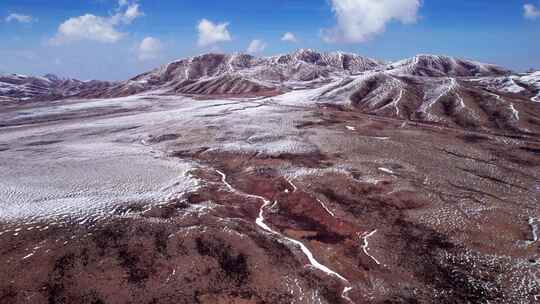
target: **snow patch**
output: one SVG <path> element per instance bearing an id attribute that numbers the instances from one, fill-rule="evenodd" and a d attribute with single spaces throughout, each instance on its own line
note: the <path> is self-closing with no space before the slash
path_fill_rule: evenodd
<path id="1" fill-rule="evenodd" d="M 263 202 L 259 210 L 259 213 L 255 223 L 261 228 L 265 231 L 269 233 L 280 237 L 290 242 L 299 247 L 304 254 L 308 259 L 311 266 L 326 273 L 337 277 L 343 281 L 348 283 L 348 280 L 338 273 L 332 270 L 328 267 L 318 262 L 315 258 L 310 250 L 301 242 L 291 238 L 285 236 L 269 227 L 265 222 L 264 213 L 265 209 L 271 205 L 273 205 L 271 201 L 261 196 L 250 194 L 244 193 L 234 188 L 231 184 L 227 182 L 227 178 L 226 174 L 219 170 L 215 170 L 221 177 L 222 181 L 231 192 L 239 194 L 248 197 L 260 200 Z"/>
<path id="2" fill-rule="evenodd" d="M 381 265 L 381 263 L 373 256 L 368 252 L 369 248 L 369 238 L 373 236 L 377 231 L 378 230 L 373 230 L 373 231 L 367 234 L 362 237 L 362 249 L 364 253 L 374 261 L 377 265 Z"/>
<path id="3" fill-rule="evenodd" d="M 395 172 L 390 169 L 382 167 L 378 168 L 378 170 L 379 170 L 386 173 L 391 174 L 395 174 Z"/>
<path id="4" fill-rule="evenodd" d="M 327 212 L 329 214 L 333 217 L 335 217 L 335 215 L 323 202 L 319 199 L 316 200 L 320 203 L 320 204 Z"/>
<path id="5" fill-rule="evenodd" d="M 532 239 L 526 243 L 530 244 L 533 244 L 539 241 L 539 227 L 540 219 L 532 217 L 530 217 L 528 221 L 528 223 L 531 229 Z"/>

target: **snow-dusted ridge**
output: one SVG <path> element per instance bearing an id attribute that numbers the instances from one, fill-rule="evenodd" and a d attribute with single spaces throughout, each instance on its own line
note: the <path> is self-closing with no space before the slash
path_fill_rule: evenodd
<path id="1" fill-rule="evenodd" d="M 540 71 L 538 71 L 528 74 L 522 75 L 518 78 L 520 82 L 521 82 L 529 86 L 534 90 L 535 96 L 532 97 L 531 100 L 536 102 L 540 102 Z"/>
<path id="2" fill-rule="evenodd" d="M 274 101 L 291 105 L 305 105 L 317 103 L 334 103 L 353 107 L 362 112 L 405 119 L 415 119 L 443 123 L 471 125 L 483 125 L 473 120 L 481 116 L 476 105 L 469 109 L 468 86 L 474 85 L 485 90 L 524 97 L 533 101 L 540 101 L 540 74 L 512 75 L 509 70 L 493 65 L 446 56 L 422 54 L 392 63 L 388 63 L 346 52 L 320 52 L 310 49 L 300 49 L 292 53 L 266 57 L 258 57 L 241 53 L 229 54 L 209 53 L 174 61 L 125 81 L 115 83 L 62 79 L 53 75 L 34 77 L 15 75 L 0 77 L 0 101 L 18 101 L 51 100 L 66 98 L 107 98 L 131 96 L 140 94 L 200 96 L 205 98 L 274 97 Z M 505 110 L 515 117 L 520 108 L 508 104 Z M 448 109 L 460 117 L 446 117 Z"/>
<path id="3" fill-rule="evenodd" d="M 0 101 L 7 101 L 44 100 L 42 101 L 61 99 L 67 98 L 73 96 L 84 96 L 90 92 L 105 90 L 114 83 L 109 82 L 92 80 L 90 81 L 84 81 L 56 76 L 51 74 L 36 77 L 17 74 L 0 74 Z"/>
<path id="4" fill-rule="evenodd" d="M 152 71 L 137 76 L 131 79 L 131 83 L 148 84 L 153 88 L 166 88 L 171 92 L 186 92 L 186 87 L 196 85 L 198 89 L 188 93 L 224 94 L 231 93 L 238 94 L 264 90 L 268 91 L 288 87 L 293 87 L 296 82 L 307 83 L 325 81 L 333 77 L 340 77 L 365 71 L 380 67 L 381 63 L 375 60 L 353 54 L 340 52 L 321 53 L 308 49 L 301 49 L 290 54 L 259 58 L 251 55 L 238 53 L 227 55 L 228 54 L 210 53 L 174 61 L 160 67 Z M 243 82 L 240 89 L 231 91 L 230 80 L 239 80 Z M 215 82 L 211 90 L 206 90 L 202 84 L 206 82 Z M 224 80 L 223 86 L 228 87 L 220 92 L 218 82 Z"/>
<path id="5" fill-rule="evenodd" d="M 421 76 L 440 77 L 444 76 L 461 77 L 506 75 L 512 72 L 496 65 L 484 63 L 447 56 L 426 54 L 420 54 L 414 57 L 387 64 L 387 70 L 391 73 L 397 75 L 410 75 Z"/>

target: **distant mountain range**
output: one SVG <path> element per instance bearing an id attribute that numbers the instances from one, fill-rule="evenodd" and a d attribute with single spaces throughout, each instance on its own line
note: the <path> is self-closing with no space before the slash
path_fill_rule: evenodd
<path id="1" fill-rule="evenodd" d="M 52 75 L 37 77 L 17 75 L 0 75 L 0 102 L 13 102 L 55 100 L 69 98 L 112 98 L 144 93 L 171 95 L 186 95 L 208 98 L 286 96 L 292 92 L 307 92 L 294 95 L 320 103 L 339 103 L 359 112 L 403 119 L 425 121 L 473 129 L 482 128 L 493 128 L 523 132 L 527 132 L 540 126 L 540 118 L 531 113 L 537 113 L 540 106 L 540 72 L 517 74 L 499 66 L 445 56 L 421 55 L 391 63 L 386 63 L 354 54 L 340 52 L 322 53 L 307 49 L 302 49 L 289 54 L 261 58 L 243 54 L 228 55 L 211 53 L 175 61 L 125 81 L 115 82 L 62 79 Z"/>
<path id="2" fill-rule="evenodd" d="M 29 76 L 16 74 L 0 74 L 0 102 L 15 101 L 23 102 L 24 101 L 41 101 L 62 99 L 75 96 L 85 96 L 86 93 L 91 92 L 93 93 L 102 90 L 106 90 L 114 84 L 110 82 L 100 81 L 82 81 L 74 79 L 66 79 L 50 74 L 40 77 Z"/>
<path id="3" fill-rule="evenodd" d="M 151 71 L 122 82 L 90 81 L 82 81 L 74 79 L 63 79 L 53 75 L 46 75 L 42 77 L 36 77 L 13 74 L 0 74 L 0 98 L 16 100 L 36 100 L 59 99 L 73 97 L 85 98 L 92 97 L 117 97 L 152 91 L 158 91 L 164 94 L 225 95 L 255 95 L 278 94 L 292 89 L 307 88 L 330 82 L 335 79 L 358 74 L 368 71 L 384 71 L 393 75 L 409 75 L 439 77 L 448 76 L 457 77 L 509 75 L 510 71 L 496 66 L 442 56 L 422 55 L 389 64 L 354 54 L 339 52 L 321 53 L 308 49 L 301 49 L 293 53 L 263 58 L 242 54 L 227 55 L 223 54 L 206 54 L 175 61 Z"/>

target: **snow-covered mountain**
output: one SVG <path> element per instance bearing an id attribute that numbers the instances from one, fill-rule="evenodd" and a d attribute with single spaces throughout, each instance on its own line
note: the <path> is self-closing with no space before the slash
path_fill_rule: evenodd
<path id="1" fill-rule="evenodd" d="M 418 76 L 441 77 L 447 76 L 456 77 L 494 76 L 507 75 L 511 73 L 510 71 L 495 65 L 445 56 L 431 55 L 420 54 L 412 58 L 406 59 L 392 63 L 387 66 L 389 73 L 400 75 L 413 75 Z"/>
<path id="2" fill-rule="evenodd" d="M 260 58 L 245 54 L 234 54 L 230 55 L 210 53 L 175 61 L 121 83 L 102 93 L 103 97 L 123 96 L 146 91 L 158 91 L 168 94 L 222 95 L 274 95 L 294 88 L 312 87 L 338 77 L 342 77 L 381 67 L 381 63 L 375 60 L 357 55 L 340 52 L 322 53 L 307 49 L 302 49 L 290 54 Z"/>
<path id="3" fill-rule="evenodd" d="M 29 76 L 17 74 L 0 74 L 0 101 L 28 101 L 51 100 L 60 99 L 72 96 L 83 96 L 89 92 L 94 92 L 106 89 L 110 87 L 113 83 L 101 81 L 82 81 L 74 79 L 66 79 L 50 74 L 40 77 Z"/>
<path id="4" fill-rule="evenodd" d="M 533 101 L 540 102 L 540 70 L 535 72 L 519 76 L 517 81 L 523 86 L 527 87 L 529 91 L 533 92 L 534 96 L 532 98 Z"/>
<path id="5" fill-rule="evenodd" d="M 373 71 L 378 71 L 397 76 L 406 75 L 433 77 L 488 77 L 510 75 L 509 71 L 498 66 L 444 56 L 422 55 L 388 64 L 354 54 L 341 52 L 319 52 L 309 49 L 301 49 L 292 53 L 262 58 L 244 54 L 234 54 L 230 55 L 211 53 L 178 60 L 132 78 L 126 81 L 114 83 L 95 81 L 86 82 L 70 79 L 62 79 L 52 75 L 41 77 L 33 77 L 18 75 L 5 75 L 0 78 L 0 98 L 10 100 L 44 100 L 70 97 L 89 98 L 93 97 L 101 98 L 127 96 L 150 91 L 163 94 L 183 94 L 209 96 L 261 96 L 276 95 L 293 90 L 319 87 L 336 80 Z"/>
<path id="6" fill-rule="evenodd" d="M 360 56 L 355 54 L 342 52 L 320 53 L 310 49 L 301 49 L 291 54 L 282 55 L 271 57 L 269 59 L 271 64 L 278 64 L 290 66 L 297 66 L 298 64 L 305 63 L 315 65 L 320 67 L 324 67 L 356 73 L 374 69 L 381 66 L 382 62 L 377 61 L 370 58 Z"/>
<path id="7" fill-rule="evenodd" d="M 527 132 L 540 124 L 540 120 L 532 114 L 538 112 L 540 97 L 540 72 L 525 74 L 513 74 L 509 70 L 493 65 L 445 56 L 423 55 L 391 63 L 384 63 L 358 55 L 340 52 L 322 53 L 305 48 L 289 54 L 261 58 L 245 54 L 205 54 L 175 61 L 122 82 L 115 83 L 95 81 L 86 82 L 72 79 L 64 79 L 51 75 L 36 77 L 17 75 L 0 75 L 0 101 L 49 100 L 71 97 L 78 98 L 103 98 L 128 96 L 141 93 L 172 95 L 188 95 L 209 98 L 280 96 L 274 98 L 289 102 L 336 103 L 347 106 L 352 111 L 407 120 L 428 122 L 470 129 L 485 128 Z"/>
<path id="8" fill-rule="evenodd" d="M 507 132 L 530 133 L 539 128 L 540 120 L 536 113 L 540 113 L 540 102 L 535 102 L 538 98 L 537 91 L 532 90 L 538 78 L 533 75 L 473 78 L 467 77 L 432 77 L 408 75 L 397 75 L 388 71 L 370 71 L 359 75 L 343 78 L 317 88 L 298 92 L 287 93 L 277 99 L 289 103 L 294 103 L 300 100 L 305 103 L 337 104 L 350 110 L 368 114 L 412 121 L 430 122 L 446 126 L 476 130 L 487 129 Z M 527 86 L 524 81 L 529 81 Z"/>

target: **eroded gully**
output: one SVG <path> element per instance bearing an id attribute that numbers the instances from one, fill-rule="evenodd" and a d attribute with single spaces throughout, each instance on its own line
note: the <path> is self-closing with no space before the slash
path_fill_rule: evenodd
<path id="1" fill-rule="evenodd" d="M 264 197 L 257 195 L 249 194 L 238 190 L 228 183 L 226 173 L 216 169 L 216 171 L 221 177 L 223 184 L 227 187 L 230 192 L 235 193 L 242 196 L 259 200 L 263 202 L 259 210 L 258 216 L 255 222 L 257 226 L 258 226 L 267 232 L 277 236 L 299 247 L 308 260 L 311 266 L 326 273 L 326 274 L 337 277 L 347 285 L 343 290 L 341 297 L 347 301 L 352 302 L 350 298 L 347 295 L 352 289 L 350 282 L 343 276 L 317 261 L 312 252 L 301 242 L 286 236 L 274 230 L 265 223 L 264 213 L 266 208 L 272 204 L 272 202 Z"/>

